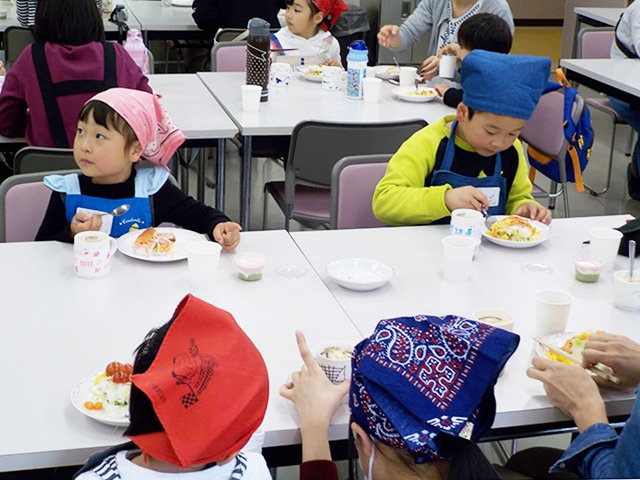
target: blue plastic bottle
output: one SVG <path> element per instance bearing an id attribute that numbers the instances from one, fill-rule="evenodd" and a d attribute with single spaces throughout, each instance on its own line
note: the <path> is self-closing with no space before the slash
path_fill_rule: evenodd
<path id="1" fill-rule="evenodd" d="M 365 77 L 368 59 L 368 50 L 364 41 L 358 40 L 351 43 L 347 57 L 347 97 L 353 99 L 362 99 L 362 79 Z"/>

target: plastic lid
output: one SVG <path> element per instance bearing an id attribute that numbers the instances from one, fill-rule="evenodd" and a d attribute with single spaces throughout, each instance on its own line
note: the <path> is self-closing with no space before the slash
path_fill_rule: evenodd
<path id="1" fill-rule="evenodd" d="M 350 48 L 352 50 L 359 50 L 363 51 L 367 50 L 367 46 L 363 40 L 356 40 L 351 43 Z"/>
<path id="2" fill-rule="evenodd" d="M 248 28 L 250 32 L 250 35 L 264 35 L 269 36 L 270 23 L 263 19 L 258 17 L 253 17 L 255 18 L 250 19 L 248 23 Z"/>

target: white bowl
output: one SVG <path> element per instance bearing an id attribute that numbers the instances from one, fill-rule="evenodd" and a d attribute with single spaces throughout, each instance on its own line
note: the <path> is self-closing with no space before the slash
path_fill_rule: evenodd
<path id="1" fill-rule="evenodd" d="M 348 258 L 330 262 L 325 268 L 329 276 L 340 285 L 345 288 L 358 291 L 366 291 L 376 289 L 388 282 L 394 274 L 393 268 L 377 260 L 361 258 Z"/>

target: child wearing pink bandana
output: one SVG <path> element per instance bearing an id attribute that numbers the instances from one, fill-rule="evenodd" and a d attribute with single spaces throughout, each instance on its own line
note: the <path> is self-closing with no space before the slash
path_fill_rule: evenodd
<path id="1" fill-rule="evenodd" d="M 95 95 L 85 105 L 81 111 L 73 147 L 75 160 L 83 174 L 53 175 L 45 177 L 44 182 L 52 191 L 50 202 L 36 239 L 71 242 L 77 233 L 85 231 L 103 231 L 116 239 L 131 231 L 156 226 L 164 222 L 174 223 L 190 230 L 205 234 L 229 251 L 239 244 L 241 227 L 227 218 L 223 213 L 194 200 L 172 184 L 167 164 L 185 137 L 175 125 L 155 95 L 131 89 L 114 88 Z M 131 208 L 125 213 L 117 217 L 107 214 L 125 203 Z M 154 165 L 146 169 L 137 165 L 144 158 Z"/>
<path id="2" fill-rule="evenodd" d="M 269 396 L 268 375 L 265 363 L 257 348 L 238 325 L 232 315 L 188 294 L 179 304 L 171 320 L 160 327 L 149 332 L 137 350 L 134 362 L 130 400 L 130 424 L 124 434 L 131 440 L 92 456 L 74 478 L 85 480 L 158 480 L 162 479 L 209 480 L 271 480 L 271 476 L 253 436 L 263 420 Z"/>
<path id="3" fill-rule="evenodd" d="M 348 9 L 343 0 L 286 0 L 286 26 L 271 36 L 271 49 L 275 51 L 273 59 L 277 61 L 283 61 L 295 65 L 327 64 L 333 66 L 341 66 L 340 49 L 339 42 L 328 30 L 332 28 L 340 14 Z M 291 51 L 282 50 L 295 49 Z"/>

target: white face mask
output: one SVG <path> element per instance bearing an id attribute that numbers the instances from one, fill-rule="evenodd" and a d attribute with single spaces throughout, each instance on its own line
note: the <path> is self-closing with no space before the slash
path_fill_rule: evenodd
<path id="1" fill-rule="evenodd" d="M 369 465 L 368 472 L 367 476 L 365 480 L 373 480 L 372 471 L 375 454 L 375 441 L 373 438 L 369 437 L 373 443 L 372 452 L 369 459 Z M 361 469 L 364 470 L 362 467 L 362 464 L 359 459 Z"/>

